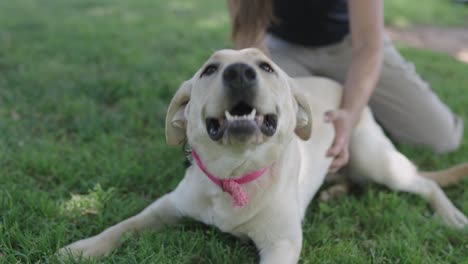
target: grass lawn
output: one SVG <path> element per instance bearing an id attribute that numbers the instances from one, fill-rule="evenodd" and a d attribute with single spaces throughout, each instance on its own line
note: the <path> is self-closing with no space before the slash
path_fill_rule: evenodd
<path id="1" fill-rule="evenodd" d="M 92 235 L 117 222 L 138 212 L 156 198 L 173 189 L 183 176 L 182 150 L 166 146 L 164 138 L 165 109 L 172 95 L 183 80 L 188 79 L 212 51 L 229 46 L 229 24 L 223 1 L 100 0 L 18 0 L 0 2 L 0 263 L 55 263 L 53 252 L 70 242 Z M 468 263 L 468 232 L 449 229 L 440 223 L 426 203 L 416 196 L 397 193 L 373 185 L 363 188 L 359 193 L 325 204 L 312 201 L 304 226 L 304 242 L 301 263 Z M 121 248 L 101 261 L 105 263 L 254 263 L 258 261 L 256 249 L 251 243 L 240 241 L 215 229 L 187 220 L 184 224 L 166 229 L 161 232 L 126 238 Z M 445 101 L 468 122 L 468 66 L 445 56 L 402 47 L 403 54 L 412 60 Z M 406 146 L 399 147 L 423 168 L 441 168 L 468 160 L 468 132 L 463 145 L 456 153 L 437 156 L 425 150 Z M 426 14 L 427 4 L 400 13 L 402 0 L 388 0 L 388 23 L 403 18 L 407 21 L 428 22 L 416 14 Z M 446 190 L 448 195 L 461 210 L 468 214 L 468 183 L 467 179 L 459 185 Z M 468 7 L 457 6 L 454 13 L 444 13 L 438 23 L 449 24 L 448 18 L 456 17 L 453 23 L 461 23 L 468 13 Z M 444 10 L 451 12 L 450 1 L 444 1 Z"/>
<path id="2" fill-rule="evenodd" d="M 385 9 L 385 21 L 387 25 L 402 27 L 410 26 L 414 24 L 420 24 L 442 26 L 460 26 L 462 27 L 468 25 L 468 5 L 456 4 L 454 0 L 427 0 L 421 1 L 399 0 L 390 0 L 384 1 Z"/>

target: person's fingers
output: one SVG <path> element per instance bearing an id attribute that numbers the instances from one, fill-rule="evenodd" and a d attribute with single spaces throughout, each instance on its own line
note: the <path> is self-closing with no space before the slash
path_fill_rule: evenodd
<path id="1" fill-rule="evenodd" d="M 343 127 L 343 119 L 344 117 L 340 111 L 341 110 L 333 110 L 325 112 L 325 122 L 334 122 L 336 134 L 332 145 L 327 152 L 327 157 L 335 157 L 331 164 L 329 168 L 329 172 L 335 172 L 337 171 L 347 164 L 349 160 L 349 156 L 346 131 L 345 127 Z"/>
<path id="2" fill-rule="evenodd" d="M 329 168 L 329 172 L 336 172 L 348 163 L 349 159 L 349 152 L 346 150 L 344 150 L 334 159 Z"/>
<path id="3" fill-rule="evenodd" d="M 332 122 L 338 119 L 338 115 L 339 115 L 337 111 L 333 110 L 332 110 L 325 112 L 325 122 Z"/>
<path id="4" fill-rule="evenodd" d="M 345 148 L 339 154 L 339 155 L 336 156 L 332 163 L 330 167 L 334 167 L 333 168 L 337 167 L 339 168 L 345 165 L 346 165 L 349 160 L 349 151 Z"/>
<path id="5" fill-rule="evenodd" d="M 336 167 L 330 167 L 328 171 L 330 173 L 334 173 L 338 172 L 339 168 L 338 170 L 338 167 L 334 166 Z"/>
<path id="6" fill-rule="evenodd" d="M 339 142 L 338 139 L 337 139 L 330 149 L 329 149 L 327 153 L 327 157 L 335 157 L 339 155 L 342 150 L 342 143 Z"/>
<path id="7" fill-rule="evenodd" d="M 327 154 L 328 157 L 334 157 L 340 154 L 342 151 L 345 144 L 345 138 L 341 133 L 337 133 L 337 134 L 335 137 L 333 144 L 328 151 Z"/>

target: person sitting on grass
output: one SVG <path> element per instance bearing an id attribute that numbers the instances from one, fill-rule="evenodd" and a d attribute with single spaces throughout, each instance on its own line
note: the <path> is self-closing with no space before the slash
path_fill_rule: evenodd
<path id="1" fill-rule="evenodd" d="M 345 85 L 340 109 L 327 112 L 325 120 L 334 124 L 336 131 L 334 142 L 327 155 L 335 158 L 330 167 L 330 172 L 335 172 L 348 162 L 348 148 L 351 131 L 364 107 L 369 104 L 377 120 L 393 140 L 427 146 L 439 153 L 453 151 L 460 146 L 463 134 L 463 121 L 450 110 L 434 93 L 429 86 L 416 72 L 414 66 L 403 58 L 384 33 L 382 0 L 227 0 L 232 23 L 232 39 L 236 48 L 257 47 L 267 54 L 284 70 L 292 77 L 317 75 L 331 78 Z"/>

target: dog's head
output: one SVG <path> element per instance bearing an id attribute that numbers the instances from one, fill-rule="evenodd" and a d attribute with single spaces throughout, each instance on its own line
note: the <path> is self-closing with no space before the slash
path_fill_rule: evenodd
<path id="1" fill-rule="evenodd" d="M 188 140 L 189 144 L 200 152 L 200 149 L 215 151 L 234 151 L 238 153 L 244 150 L 257 149 L 253 155 L 258 155 L 258 147 L 268 151 L 273 147 L 280 147 L 289 142 L 295 133 L 301 138 L 305 140 L 310 137 L 311 129 L 311 112 L 306 100 L 299 94 L 292 79 L 259 50 L 255 49 L 245 49 L 240 51 L 230 50 L 222 50 L 214 53 L 200 70 L 189 80 L 183 83 L 170 103 L 166 119 L 166 138 L 169 145 L 178 145 Z"/>

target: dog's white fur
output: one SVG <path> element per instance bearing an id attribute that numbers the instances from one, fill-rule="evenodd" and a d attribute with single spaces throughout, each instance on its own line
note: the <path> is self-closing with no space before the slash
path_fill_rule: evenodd
<path id="1" fill-rule="evenodd" d="M 195 148 L 208 170 L 218 177 L 224 179 L 234 177 L 273 164 L 265 175 L 253 182 L 243 185 L 251 199 L 245 208 L 233 207 L 231 197 L 210 181 L 195 164 L 188 168 L 183 179 L 174 191 L 160 198 L 140 213 L 92 237 L 78 241 L 61 249 L 62 254 L 70 252 L 74 255 L 99 256 L 108 254 L 119 245 L 119 240 L 124 233 L 144 230 L 149 228 L 156 230 L 166 225 L 175 223 L 184 215 L 207 224 L 216 225 L 220 230 L 239 236 L 246 236 L 253 240 L 260 252 L 262 263 L 296 263 L 299 259 L 302 243 L 301 223 L 309 203 L 323 182 L 331 161 L 325 154 L 332 143 L 334 136 L 333 125 L 324 122 L 324 112 L 338 107 L 341 96 L 341 88 L 339 84 L 324 78 L 291 79 L 262 53 L 253 48 L 240 51 L 226 50 L 216 52 L 206 63 L 219 63 L 219 70 L 212 75 L 200 78 L 201 70 L 181 86 L 169 106 L 166 124 L 167 140 L 170 145 L 178 145 L 187 140 L 191 147 Z M 414 165 L 394 147 L 374 120 L 369 109 L 365 109 L 352 135 L 350 149 L 350 161 L 346 172 L 353 180 L 368 180 L 382 184 L 394 190 L 415 193 L 427 200 L 448 225 L 458 228 L 467 227 L 468 220 L 450 201 L 435 181 L 421 176 Z M 278 131 L 270 138 L 261 138 L 247 144 L 224 144 L 211 140 L 207 135 L 205 121 L 206 116 L 224 114 L 226 99 L 222 91 L 222 69 L 236 61 L 247 64 L 255 69 L 259 80 L 258 98 L 254 105 L 261 113 L 274 112 L 278 114 Z M 273 66 L 274 73 L 264 72 L 257 66 L 263 60 Z"/>

